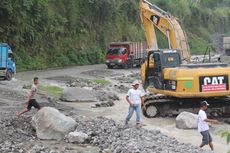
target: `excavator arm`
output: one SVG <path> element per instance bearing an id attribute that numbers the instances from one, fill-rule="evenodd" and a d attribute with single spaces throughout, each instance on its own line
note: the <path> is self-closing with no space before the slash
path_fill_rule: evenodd
<path id="1" fill-rule="evenodd" d="M 169 47 L 169 49 L 177 49 L 181 50 L 181 57 L 182 61 L 186 61 L 189 62 L 190 60 L 190 52 L 187 40 L 185 34 L 177 20 L 172 16 L 168 13 L 161 9 L 155 5 L 152 4 L 146 0 L 140 0 L 140 15 L 143 27 L 144 27 L 146 37 L 148 46 L 148 49 L 154 49 L 154 50 L 158 49 L 157 40 L 155 32 L 155 28 L 159 29 L 168 39 Z"/>

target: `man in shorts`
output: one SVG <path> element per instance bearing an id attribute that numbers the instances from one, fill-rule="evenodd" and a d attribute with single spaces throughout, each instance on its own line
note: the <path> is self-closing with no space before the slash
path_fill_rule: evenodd
<path id="1" fill-rule="evenodd" d="M 200 105 L 200 110 L 198 114 L 198 130 L 201 134 L 203 138 L 202 137 L 202 142 L 200 146 L 200 148 L 201 148 L 206 145 L 209 145 L 212 151 L 213 150 L 214 150 L 213 144 L 212 141 L 212 137 L 209 132 L 209 127 L 208 122 L 211 123 L 218 123 L 218 121 L 217 120 L 209 119 L 208 119 L 205 111 L 208 109 L 209 103 L 208 105 L 207 101 L 202 101 Z"/>
<path id="2" fill-rule="evenodd" d="M 38 111 L 40 108 L 40 106 L 36 100 L 38 94 L 39 95 L 46 96 L 46 94 L 38 92 L 38 89 L 37 88 L 39 84 L 39 80 L 38 77 L 34 77 L 33 82 L 34 82 L 31 89 L 30 93 L 29 93 L 27 101 L 26 99 L 27 107 L 20 112 L 18 113 L 17 114 L 18 117 L 23 114 L 31 110 L 32 107 L 36 108 Z"/>

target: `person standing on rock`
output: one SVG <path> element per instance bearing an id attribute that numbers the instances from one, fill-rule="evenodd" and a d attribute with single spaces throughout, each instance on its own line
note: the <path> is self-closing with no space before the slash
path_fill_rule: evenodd
<path id="1" fill-rule="evenodd" d="M 126 96 L 126 99 L 130 106 L 129 105 L 129 109 L 128 114 L 126 118 L 125 123 L 127 125 L 132 116 L 134 111 L 135 111 L 136 115 L 136 127 L 139 128 L 140 128 L 141 124 L 141 104 L 144 104 L 144 96 L 140 90 L 138 89 L 139 87 L 139 83 L 137 80 L 133 82 L 132 85 L 133 88 L 129 90 Z"/>
<path id="2" fill-rule="evenodd" d="M 38 89 L 39 81 L 38 77 L 34 77 L 33 82 L 34 82 L 31 88 L 31 90 L 26 101 L 27 105 L 27 107 L 20 112 L 17 113 L 17 115 L 18 117 L 23 114 L 31 110 L 32 107 L 36 108 L 38 111 L 40 108 L 40 106 L 36 100 L 37 96 L 38 95 L 47 96 L 45 95 L 47 94 L 38 92 Z"/>
<path id="3" fill-rule="evenodd" d="M 209 145 L 210 146 L 211 150 L 215 150 L 214 149 L 212 141 L 212 137 L 209 132 L 209 127 L 208 122 L 211 123 L 218 123 L 218 121 L 216 121 L 218 120 L 208 119 L 205 111 L 208 109 L 209 103 L 208 105 L 207 101 L 202 101 L 200 106 L 200 110 L 198 114 L 198 130 L 201 134 L 203 138 L 202 137 L 202 142 L 200 146 L 200 148 L 201 148 L 206 145 Z"/>

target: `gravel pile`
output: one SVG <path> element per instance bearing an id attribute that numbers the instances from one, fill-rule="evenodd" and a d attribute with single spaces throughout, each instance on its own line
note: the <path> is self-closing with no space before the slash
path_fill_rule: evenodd
<path id="1" fill-rule="evenodd" d="M 96 103 L 96 104 L 91 106 L 91 108 L 105 107 L 111 107 L 115 105 L 115 103 L 111 100 L 107 101 L 109 102 L 104 102 Z"/>
<path id="2" fill-rule="evenodd" d="M 134 81 L 137 80 L 141 80 L 140 73 L 138 72 L 131 72 L 131 74 L 127 75 L 125 75 L 113 78 L 118 81 L 120 82 L 118 83 L 125 83 L 130 84 Z"/>
<path id="3" fill-rule="evenodd" d="M 54 80 L 58 82 L 60 82 L 66 84 L 67 87 L 92 87 L 96 85 L 97 84 L 91 83 L 93 82 L 89 79 L 81 78 L 77 78 L 69 76 L 57 76 L 55 77 L 45 78 L 49 80 Z"/>
<path id="4" fill-rule="evenodd" d="M 15 118 L 4 118 L 0 120 L 0 133 L 1 137 L 0 139 L 0 143 L 4 143 L 4 141 L 11 141 L 20 142 L 33 139 L 34 135 L 35 137 L 35 132 L 32 127 L 31 124 L 31 117 L 23 117 L 19 118 L 13 117 Z"/>
<path id="5" fill-rule="evenodd" d="M 16 90 L 8 89 L 4 87 L 0 87 L 0 95 L 1 97 L 15 99 L 20 100 L 24 100 L 27 94 L 25 94 L 27 93 L 21 90 Z"/>
<path id="6" fill-rule="evenodd" d="M 151 153 L 149 152 L 166 153 L 209 153 L 209 151 L 205 151 L 198 148 L 189 144 L 184 144 L 180 143 L 175 139 L 162 134 L 160 131 L 155 130 L 151 130 L 131 128 L 127 127 L 123 125 L 116 124 L 115 121 L 101 117 L 94 120 L 84 121 L 85 122 L 77 121 L 78 125 L 76 130 L 83 132 L 89 135 L 89 139 L 88 142 L 93 145 L 99 146 L 102 152 L 126 153 Z"/>
<path id="7" fill-rule="evenodd" d="M 119 85 L 116 84 L 114 85 L 110 85 L 112 86 L 107 87 L 108 91 L 115 91 L 119 93 L 125 93 L 129 90 L 131 86 L 129 87 L 122 84 L 117 84 Z"/>
<path id="8" fill-rule="evenodd" d="M 0 152 L 2 153 L 6 153 L 10 152 L 15 153 L 23 153 L 27 151 L 24 149 L 24 145 L 26 145 L 22 142 L 27 142 L 35 139 L 35 131 L 33 131 L 33 129 L 30 123 L 31 121 L 31 117 L 16 118 L 8 117 L 9 118 L 5 117 L 0 120 L 0 130 Z"/>
<path id="9" fill-rule="evenodd" d="M 121 73 L 116 72 L 109 70 L 105 70 L 97 69 L 99 70 L 95 70 L 85 71 L 80 74 L 82 74 L 87 76 L 100 77 L 104 78 L 106 76 L 114 76 L 121 75 Z"/>
<path id="10" fill-rule="evenodd" d="M 118 95 L 117 94 L 113 92 L 108 92 L 104 91 L 100 90 L 102 91 L 96 91 L 96 98 L 100 101 L 111 101 L 111 100 L 115 101 L 120 99 Z"/>

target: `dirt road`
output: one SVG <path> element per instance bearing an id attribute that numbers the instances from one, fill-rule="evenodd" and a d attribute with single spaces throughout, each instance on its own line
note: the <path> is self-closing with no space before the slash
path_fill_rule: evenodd
<path id="1" fill-rule="evenodd" d="M 128 108 L 128 104 L 125 102 L 124 98 L 127 91 L 126 91 L 130 86 L 130 84 L 135 77 L 139 77 L 139 70 L 138 68 L 127 70 L 122 69 L 118 69 L 108 70 L 105 65 L 92 65 L 88 66 L 83 66 L 66 68 L 53 70 L 37 71 L 32 71 L 22 72 L 17 74 L 17 79 L 27 82 L 32 80 L 33 77 L 37 76 L 42 79 L 42 83 L 54 83 L 59 85 L 64 86 L 66 81 L 70 78 L 98 79 L 98 78 L 107 80 L 111 82 L 112 86 L 110 90 L 116 87 L 121 85 L 125 87 L 123 90 L 119 91 L 114 90 L 118 95 L 121 99 L 115 102 L 115 106 L 111 107 L 101 108 L 90 108 L 95 103 L 70 103 L 62 102 L 62 104 L 76 108 L 76 114 L 85 116 L 90 117 L 102 116 L 114 119 L 118 122 L 124 122 L 124 117 L 126 116 Z M 196 146 L 200 145 L 201 139 L 201 135 L 195 130 L 180 130 L 175 127 L 175 118 L 160 118 L 150 119 L 143 117 L 144 128 L 149 129 L 157 129 L 169 136 L 174 137 L 181 143 L 190 143 Z M 211 128 L 211 132 L 214 138 L 215 152 L 218 153 L 223 153 L 227 152 L 229 148 L 226 143 L 226 141 L 219 136 L 218 131 L 222 129 L 230 129 L 230 126 L 226 124 L 222 125 L 215 125 Z M 134 125 L 134 116 L 131 123 Z M 209 149 L 207 146 L 203 149 Z M 62 81 L 64 77 L 66 80 Z"/>

